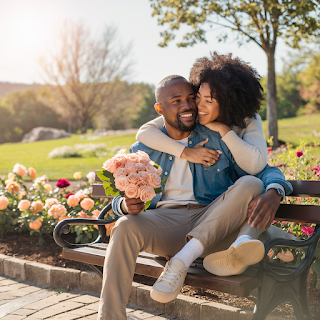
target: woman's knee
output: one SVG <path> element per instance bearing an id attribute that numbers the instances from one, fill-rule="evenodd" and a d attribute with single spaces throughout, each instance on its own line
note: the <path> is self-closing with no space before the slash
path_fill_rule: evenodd
<path id="1" fill-rule="evenodd" d="M 251 194 L 257 196 L 261 194 L 264 188 L 264 186 L 262 182 L 259 178 L 252 176 L 248 175 L 240 178 L 234 183 L 237 184 L 241 193 L 247 194 Z"/>

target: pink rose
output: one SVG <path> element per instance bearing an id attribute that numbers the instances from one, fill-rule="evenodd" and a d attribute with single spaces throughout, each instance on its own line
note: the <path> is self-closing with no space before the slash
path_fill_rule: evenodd
<path id="1" fill-rule="evenodd" d="M 27 173 L 27 171 L 26 167 L 18 163 L 14 165 L 13 172 L 22 177 L 23 175 L 24 177 Z"/>
<path id="2" fill-rule="evenodd" d="M 126 171 L 127 169 L 127 174 L 130 174 L 132 172 L 137 172 L 137 164 L 132 162 L 127 162 L 125 165 Z"/>
<path id="3" fill-rule="evenodd" d="M 154 198 L 156 194 L 153 187 L 149 186 L 145 186 L 140 188 L 140 199 L 144 202 L 150 201 Z"/>
<path id="4" fill-rule="evenodd" d="M 155 188 L 159 188 L 161 185 L 161 180 L 160 176 L 156 173 L 150 173 L 149 176 L 149 183 L 151 187 Z"/>
<path id="5" fill-rule="evenodd" d="M 83 212 L 85 211 L 81 211 L 77 214 L 78 218 L 91 218 L 86 214 L 88 213 Z"/>
<path id="6" fill-rule="evenodd" d="M 127 155 L 127 158 L 128 162 L 131 162 L 135 163 L 139 162 L 140 158 L 139 157 L 136 153 L 131 153 Z"/>
<path id="7" fill-rule="evenodd" d="M 116 178 L 115 179 L 115 186 L 118 190 L 122 191 L 126 191 L 125 190 L 129 183 L 128 180 L 129 179 L 125 176 L 121 176 Z"/>
<path id="8" fill-rule="evenodd" d="M 146 166 L 146 170 L 145 168 L 146 172 L 151 173 L 157 173 L 157 169 L 153 166 L 149 164 L 147 165 Z"/>
<path id="9" fill-rule="evenodd" d="M 30 221 L 29 224 L 30 229 L 37 230 L 42 226 L 42 222 L 38 219 L 34 220 L 36 221 Z"/>
<path id="10" fill-rule="evenodd" d="M 40 200 L 32 202 L 31 206 L 31 210 L 34 214 L 38 213 L 42 211 L 44 206 L 43 207 L 43 203 Z"/>
<path id="11" fill-rule="evenodd" d="M 304 154 L 302 150 L 301 151 L 297 151 L 296 154 L 297 157 L 300 157 Z"/>
<path id="12" fill-rule="evenodd" d="M 84 198 L 85 198 L 86 195 L 85 194 L 83 190 L 81 189 L 75 193 L 75 197 L 76 195 L 80 200 Z"/>
<path id="13" fill-rule="evenodd" d="M 140 150 L 135 153 L 139 156 L 139 161 L 144 164 L 147 165 L 149 163 L 150 159 L 149 155 L 145 152 Z"/>
<path id="14" fill-rule="evenodd" d="M 128 184 L 125 190 L 125 195 L 129 198 L 138 198 L 139 196 L 139 191 L 138 187 L 134 184 Z"/>
<path id="15" fill-rule="evenodd" d="M 320 177 L 320 170 L 316 172 L 316 176 L 319 177 Z"/>
<path id="16" fill-rule="evenodd" d="M 127 160 L 128 162 L 127 155 L 123 153 L 118 153 L 112 158 L 115 163 L 116 163 L 118 167 L 122 166 L 122 167 L 126 164 Z"/>
<path id="17" fill-rule="evenodd" d="M 282 249 L 281 252 L 278 253 L 277 256 L 281 261 L 285 262 L 289 262 L 294 260 L 294 257 L 291 251 L 287 250 L 285 254 Z"/>
<path id="18" fill-rule="evenodd" d="M 310 169 L 313 170 L 319 170 L 320 168 L 320 166 L 314 166 Z"/>
<path id="19" fill-rule="evenodd" d="M 18 205 L 18 209 L 21 211 L 23 211 L 28 210 L 31 204 L 28 200 L 21 200 Z"/>
<path id="20" fill-rule="evenodd" d="M 301 232 L 307 235 L 312 235 L 314 231 L 315 230 L 311 227 L 303 227 L 301 230 Z"/>
<path id="21" fill-rule="evenodd" d="M 149 186 L 148 182 L 145 180 L 139 180 L 137 184 L 136 184 L 139 189 L 141 189 L 141 187 L 148 186 Z"/>
<path id="22" fill-rule="evenodd" d="M 58 220 L 60 223 L 60 221 L 70 218 L 66 215 L 62 216 L 60 216 Z"/>
<path id="23" fill-rule="evenodd" d="M 75 207 L 79 205 L 80 199 L 81 198 L 76 195 L 70 195 L 67 200 L 67 204 L 71 207 Z"/>
<path id="24" fill-rule="evenodd" d="M 59 204 L 55 204 L 49 209 L 48 214 L 51 216 L 55 219 L 59 218 L 61 216 L 65 216 L 67 214 L 67 210 L 66 209 L 63 205 Z"/>
<path id="25" fill-rule="evenodd" d="M 138 171 L 145 171 L 145 164 L 141 163 L 137 163 L 136 166 Z"/>
<path id="26" fill-rule="evenodd" d="M 109 159 L 105 162 L 104 163 L 102 167 L 104 169 L 112 173 L 116 172 L 115 171 L 118 167 L 116 163 L 113 158 L 111 159 Z"/>
<path id="27" fill-rule="evenodd" d="M 97 219 L 101 211 L 97 209 L 94 210 L 90 213 L 92 213 L 92 217 L 97 217 Z"/>
<path id="28" fill-rule="evenodd" d="M 271 249 L 270 249 L 267 254 L 267 257 L 268 255 L 269 259 L 273 259 L 272 258 L 274 254 L 274 251 Z"/>
<path id="29" fill-rule="evenodd" d="M 162 169 L 160 166 L 157 170 L 156 168 L 156 173 L 160 176 L 161 175 L 163 170 Z"/>
<path id="30" fill-rule="evenodd" d="M 44 209 L 50 209 L 51 206 L 55 204 L 59 204 L 59 201 L 57 199 L 53 198 L 49 198 L 45 200 L 45 204 Z"/>
<path id="31" fill-rule="evenodd" d="M 139 174 L 139 179 L 143 181 L 149 181 L 149 173 L 145 171 L 141 171 L 137 174 Z"/>
<path id="32" fill-rule="evenodd" d="M 0 210 L 5 210 L 7 207 L 9 203 L 9 202 L 8 198 L 3 195 L 1 195 L 0 198 Z"/>
<path id="33" fill-rule="evenodd" d="M 28 170 L 29 177 L 32 179 L 35 179 L 37 174 L 36 175 L 36 170 L 34 168 L 30 167 Z"/>
<path id="34" fill-rule="evenodd" d="M 127 179 L 128 177 L 128 182 L 134 184 L 136 184 L 139 180 L 140 175 L 139 174 L 135 172 L 131 172 L 128 176 Z"/>
<path id="35" fill-rule="evenodd" d="M 85 198 L 81 201 L 80 206 L 85 210 L 90 211 L 94 206 L 94 201 L 90 198 Z"/>
<path id="36" fill-rule="evenodd" d="M 114 178 L 116 178 L 120 176 L 125 176 L 127 175 L 127 171 L 126 168 L 118 167 L 120 168 L 117 168 L 115 172 L 113 174 Z"/>

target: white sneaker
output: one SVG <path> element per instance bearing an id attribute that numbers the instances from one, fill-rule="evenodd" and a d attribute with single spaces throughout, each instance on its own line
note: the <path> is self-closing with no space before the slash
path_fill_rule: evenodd
<path id="1" fill-rule="evenodd" d="M 248 240 L 240 243 L 236 245 L 231 245 L 229 249 L 211 254 L 205 257 L 203 261 L 203 265 L 206 270 L 211 273 L 220 276 L 228 276 L 233 275 L 240 274 L 246 270 L 249 266 L 259 262 L 263 259 L 265 252 L 264 246 L 262 242 L 258 240 Z"/>
<path id="2" fill-rule="evenodd" d="M 161 274 L 155 283 L 150 293 L 151 298 L 156 301 L 163 303 L 169 302 L 175 299 L 180 291 L 186 276 L 188 269 L 180 259 L 176 258 L 172 258 L 171 260 L 167 262 L 163 272 Z"/>

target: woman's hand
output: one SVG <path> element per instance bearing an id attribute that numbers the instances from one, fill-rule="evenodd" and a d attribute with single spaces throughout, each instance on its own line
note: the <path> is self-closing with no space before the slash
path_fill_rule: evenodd
<path id="1" fill-rule="evenodd" d="M 219 150 L 213 150 L 202 146 L 209 141 L 208 137 L 207 139 L 199 143 L 192 148 L 186 147 L 185 148 L 182 153 L 180 157 L 185 159 L 189 161 L 189 162 L 202 164 L 208 166 L 209 166 L 217 162 L 221 153 L 223 153 Z"/>
<path id="2" fill-rule="evenodd" d="M 214 121 L 204 125 L 208 128 L 213 131 L 214 131 L 218 132 L 221 136 L 222 137 L 228 133 L 230 131 L 231 131 L 230 127 L 225 124 L 221 122 L 215 121 Z"/>

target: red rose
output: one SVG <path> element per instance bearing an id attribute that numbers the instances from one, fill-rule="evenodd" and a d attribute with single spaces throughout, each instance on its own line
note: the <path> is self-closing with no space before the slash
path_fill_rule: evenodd
<path id="1" fill-rule="evenodd" d="M 64 188 L 68 186 L 70 186 L 70 182 L 67 180 L 63 178 L 61 179 L 59 179 L 56 185 L 58 188 Z"/>

